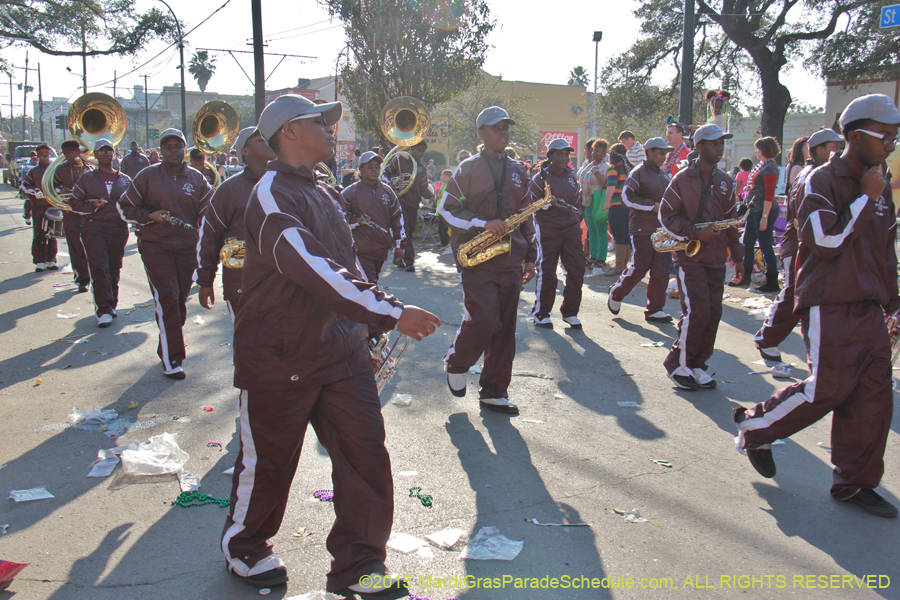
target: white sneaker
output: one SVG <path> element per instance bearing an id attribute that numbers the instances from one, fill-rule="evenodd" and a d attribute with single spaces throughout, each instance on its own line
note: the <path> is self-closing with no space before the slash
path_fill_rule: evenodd
<path id="1" fill-rule="evenodd" d="M 50 262 L 46 263 L 46 268 L 49 270 L 57 270 L 58 266 L 56 262 Z"/>
<path id="2" fill-rule="evenodd" d="M 227 559 L 227 569 L 255 588 L 266 588 L 287 583 L 288 579 L 286 567 L 280 559 L 273 554 L 259 561 L 251 568 L 238 558 Z"/>
<path id="3" fill-rule="evenodd" d="M 391 574 L 371 573 L 370 575 L 362 577 L 359 583 L 347 587 L 354 592 L 369 595 L 383 592 L 394 587 L 398 587 L 403 584 L 398 575 Z"/>
<path id="4" fill-rule="evenodd" d="M 762 357 L 767 360 L 776 361 L 781 362 L 782 359 L 779 347 L 775 346 L 766 348 L 760 347 L 758 349 Z"/>
<path id="5" fill-rule="evenodd" d="M 552 326 L 552 321 L 549 317 L 541 319 L 534 317 L 533 320 L 534 324 L 536 327 L 552 329 L 553 325 Z"/>
<path id="6" fill-rule="evenodd" d="M 110 314 L 104 314 L 99 317 L 98 322 L 98 326 L 101 328 L 105 328 L 109 327 L 113 320 L 113 316 Z"/>
<path id="7" fill-rule="evenodd" d="M 592 271 L 587 277 L 591 278 L 600 276 L 605 275 L 606 271 L 600 267 L 595 266 Z"/>
<path id="8" fill-rule="evenodd" d="M 692 371 L 694 378 L 700 388 L 711 389 L 716 387 L 716 382 L 705 370 L 698 368 L 693 368 Z"/>
<path id="9" fill-rule="evenodd" d="M 613 300 L 611 294 L 608 297 L 607 305 L 610 312 L 614 315 L 618 315 L 620 311 L 622 302 Z"/>
<path id="10" fill-rule="evenodd" d="M 574 329 L 582 329 L 582 324 L 576 315 L 571 317 L 564 317 L 563 320 L 564 322 Z"/>
<path id="11" fill-rule="evenodd" d="M 660 310 L 652 314 L 645 317 L 645 320 L 649 322 L 667 323 L 672 321 L 672 317 L 663 311 Z"/>
<path id="12" fill-rule="evenodd" d="M 42 262 L 40 263 L 35 264 L 35 272 L 43 272 L 46 268 L 47 264 Z"/>
<path id="13" fill-rule="evenodd" d="M 466 394 L 467 378 L 467 373 L 448 373 L 447 376 L 448 385 L 453 396 L 460 397 L 464 397 Z"/>

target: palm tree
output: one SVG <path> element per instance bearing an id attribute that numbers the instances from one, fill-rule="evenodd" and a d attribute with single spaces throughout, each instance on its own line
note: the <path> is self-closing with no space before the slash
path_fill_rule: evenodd
<path id="1" fill-rule="evenodd" d="M 567 85 L 573 86 L 588 87 L 589 75 L 583 66 L 577 66 L 572 70 L 570 72 Z"/>
<path id="2" fill-rule="evenodd" d="M 202 94 L 204 94 L 209 81 L 213 75 L 216 68 L 214 59 L 209 58 L 208 52 L 204 50 L 200 50 L 195 52 L 190 60 L 188 70 L 193 76 L 197 82 Z"/>

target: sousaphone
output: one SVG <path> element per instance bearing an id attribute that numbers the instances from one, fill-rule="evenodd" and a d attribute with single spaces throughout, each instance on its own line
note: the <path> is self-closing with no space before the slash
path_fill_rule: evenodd
<path id="1" fill-rule="evenodd" d="M 234 108 L 226 102 L 216 100 L 205 103 L 198 111 L 192 120 L 191 133 L 196 148 L 208 155 L 221 152 L 229 148 L 234 142 L 240 130 L 239 116 Z M 218 187 L 222 180 L 217 169 L 213 168 L 215 175 L 215 182 L 214 187 Z M 190 148 L 185 151 L 185 162 L 189 161 Z"/>
<path id="2" fill-rule="evenodd" d="M 402 96 L 391 100 L 384 108 L 381 119 L 381 129 L 386 138 L 396 146 L 384 157 L 382 165 L 382 174 L 389 163 L 394 156 L 401 156 L 408 159 L 413 165 L 411 174 L 398 175 L 391 179 L 391 185 L 398 197 L 404 195 L 414 184 L 418 168 L 417 162 L 407 150 L 420 143 L 426 136 L 431 124 L 431 117 L 425 105 L 418 99 L 406 96 Z"/>
<path id="3" fill-rule="evenodd" d="M 92 155 L 92 149 L 98 140 L 107 139 L 115 146 L 121 142 L 127 132 L 127 119 L 125 111 L 121 104 L 111 96 L 96 91 L 81 96 L 70 107 L 67 118 L 67 124 L 70 134 L 82 145 L 82 155 Z M 70 211 L 71 208 L 66 201 L 71 194 L 60 194 L 53 186 L 55 170 L 67 160 L 62 153 L 46 170 L 40 183 L 45 197 L 52 206 L 64 211 Z"/>

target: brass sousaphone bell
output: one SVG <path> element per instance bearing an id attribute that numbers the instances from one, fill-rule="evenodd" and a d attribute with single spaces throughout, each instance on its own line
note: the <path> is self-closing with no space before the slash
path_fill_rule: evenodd
<path id="1" fill-rule="evenodd" d="M 233 144 L 240 130 L 240 122 L 236 110 L 226 102 L 216 100 L 208 102 L 201 107 L 193 118 L 191 129 L 191 134 L 197 149 L 208 155 L 224 151 Z M 213 168 L 216 177 L 214 187 L 218 187 L 222 181 L 217 169 Z M 185 151 L 185 162 L 189 161 L 190 148 Z"/>
<path id="2" fill-rule="evenodd" d="M 93 92 L 80 96 L 70 107 L 67 118 L 67 125 L 70 133 L 84 149 L 81 153 L 90 155 L 95 144 L 101 139 L 107 139 L 115 146 L 121 142 L 127 132 L 127 119 L 125 111 L 121 104 L 111 96 L 101 93 Z M 41 185 L 45 197 L 53 207 L 66 211 L 72 210 L 67 201 L 69 194 L 59 194 L 53 186 L 55 170 L 67 160 L 63 154 L 53 161 L 44 174 Z"/>
<path id="3" fill-rule="evenodd" d="M 382 165 L 382 176 L 386 167 L 394 156 L 402 156 L 410 160 L 413 166 L 412 173 L 395 176 L 391 181 L 391 186 L 398 196 L 403 196 L 411 188 L 415 181 L 418 169 L 417 162 L 407 150 L 420 143 L 426 136 L 431 124 L 431 117 L 425 105 L 419 100 L 413 97 L 403 96 L 391 100 L 384 108 L 381 119 L 381 129 L 384 136 L 396 146 L 384 157 Z"/>

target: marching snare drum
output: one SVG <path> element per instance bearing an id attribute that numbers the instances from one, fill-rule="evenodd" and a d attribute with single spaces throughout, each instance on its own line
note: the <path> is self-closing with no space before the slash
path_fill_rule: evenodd
<path id="1" fill-rule="evenodd" d="M 45 211 L 43 219 L 43 228 L 47 236 L 50 237 L 59 238 L 64 237 L 64 229 L 63 214 L 62 210 L 55 208 L 50 208 Z"/>

